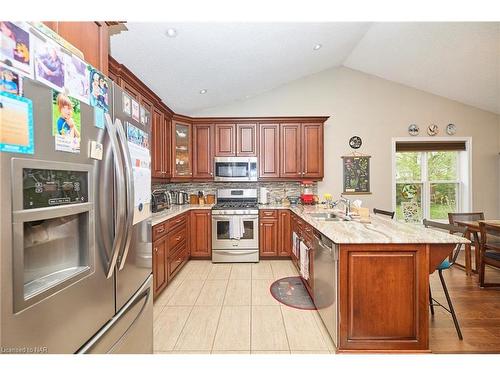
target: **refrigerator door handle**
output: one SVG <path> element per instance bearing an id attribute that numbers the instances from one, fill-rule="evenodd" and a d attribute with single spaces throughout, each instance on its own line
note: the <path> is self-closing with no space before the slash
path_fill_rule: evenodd
<path id="1" fill-rule="evenodd" d="M 126 211 L 125 202 L 126 196 L 125 185 L 118 183 L 116 185 L 117 199 L 117 208 L 116 206 L 117 219 L 114 239 L 113 240 L 111 255 L 107 270 L 106 271 L 106 277 L 109 279 L 113 274 L 119 254 L 119 250 L 122 248 L 123 234 L 126 225 L 125 221 Z M 118 181 L 122 181 L 125 179 L 122 158 L 122 153 L 119 147 L 119 143 L 116 134 L 116 129 L 110 117 L 106 112 L 105 117 L 105 126 L 110 139 L 110 144 L 113 151 L 113 155 L 116 177 Z"/>
<path id="2" fill-rule="evenodd" d="M 128 141 L 123 128 L 122 123 L 119 119 L 116 119 L 115 124 L 122 150 L 123 158 L 125 166 L 126 196 L 126 210 L 127 212 L 125 228 L 125 241 L 122 253 L 119 257 L 119 262 L 118 267 L 120 271 L 124 268 L 130 245 L 132 234 L 135 195 L 132 163 L 130 155 L 130 151 L 128 145 Z"/>
<path id="3" fill-rule="evenodd" d="M 138 304 L 142 303 L 140 310 L 135 318 L 123 333 L 118 341 L 114 343 L 113 347 L 119 344 L 129 331 L 135 326 L 142 316 L 148 304 L 153 297 L 152 289 L 151 285 L 147 289 L 143 286 L 125 305 L 99 332 L 80 349 L 78 350 L 77 354 L 84 354 L 91 353 L 93 348 L 97 345 L 114 325 L 133 308 Z M 152 283 L 152 276 L 150 276 L 143 285 L 153 284 Z M 112 347 L 109 351 L 113 349 Z"/>

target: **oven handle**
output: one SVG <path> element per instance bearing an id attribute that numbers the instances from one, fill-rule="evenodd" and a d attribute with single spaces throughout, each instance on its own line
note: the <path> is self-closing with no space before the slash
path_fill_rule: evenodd
<path id="1" fill-rule="evenodd" d="M 234 215 L 228 216 L 216 215 L 212 215 L 212 219 L 215 221 L 224 220 L 230 220 L 232 216 L 236 216 L 245 219 L 255 220 L 258 219 L 258 215 L 240 215 L 236 214 Z"/>

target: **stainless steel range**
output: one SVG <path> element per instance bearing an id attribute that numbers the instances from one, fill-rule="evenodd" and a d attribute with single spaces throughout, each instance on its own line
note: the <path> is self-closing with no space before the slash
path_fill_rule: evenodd
<path id="1" fill-rule="evenodd" d="M 259 262 L 259 256 L 258 213 L 257 196 L 257 189 L 221 189 L 217 191 L 217 203 L 212 209 L 212 262 Z"/>

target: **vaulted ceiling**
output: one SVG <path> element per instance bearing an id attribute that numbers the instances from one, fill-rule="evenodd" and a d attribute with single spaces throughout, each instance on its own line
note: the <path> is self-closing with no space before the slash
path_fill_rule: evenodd
<path id="1" fill-rule="evenodd" d="M 127 30 L 111 36 L 111 55 L 130 69 L 166 102 L 176 112 L 188 114 L 210 107 L 253 96 L 302 77 L 333 67 L 344 66 L 500 114 L 500 23 L 268 23 L 126 23 Z M 170 37 L 165 34 L 170 27 L 176 30 L 176 37 Z M 202 89 L 208 90 L 205 94 L 199 94 Z M 320 43 L 320 49 L 314 49 Z"/>

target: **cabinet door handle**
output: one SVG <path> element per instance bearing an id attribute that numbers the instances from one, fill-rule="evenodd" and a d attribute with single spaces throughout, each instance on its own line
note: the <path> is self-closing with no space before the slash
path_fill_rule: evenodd
<path id="1" fill-rule="evenodd" d="M 181 238 L 180 234 L 179 236 L 176 237 L 175 241 L 178 242 Z"/>
<path id="2" fill-rule="evenodd" d="M 154 250 L 155 254 L 157 252 L 157 248 L 155 246 Z"/>

